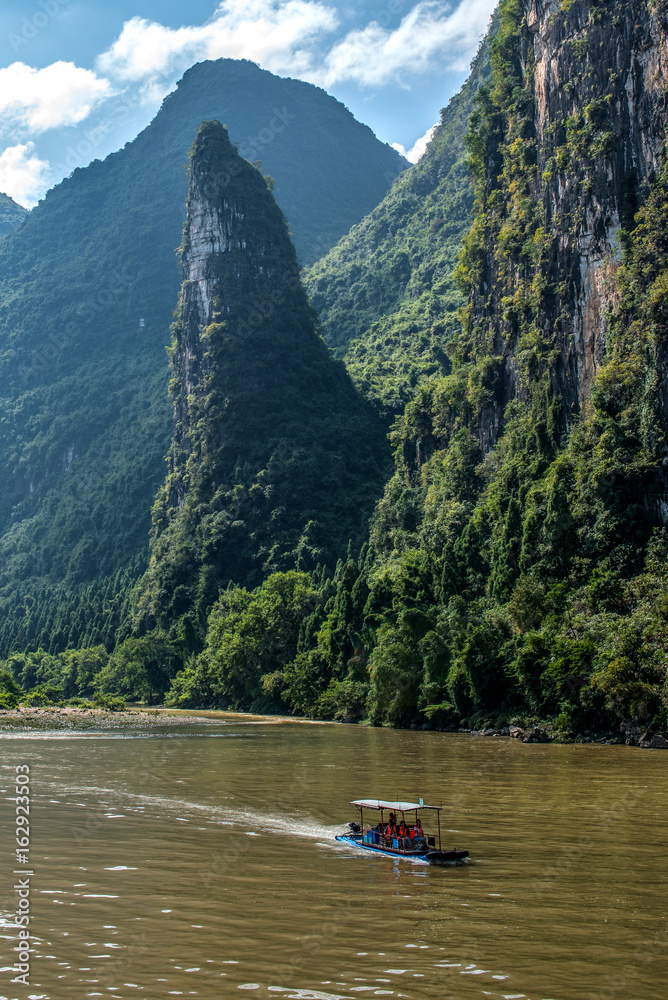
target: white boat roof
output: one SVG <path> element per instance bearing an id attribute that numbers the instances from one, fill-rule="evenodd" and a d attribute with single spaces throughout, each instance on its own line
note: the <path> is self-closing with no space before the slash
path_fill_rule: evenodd
<path id="1" fill-rule="evenodd" d="M 425 810 L 429 809 L 439 811 L 443 808 L 419 803 L 399 801 L 392 801 L 376 799 L 363 799 L 350 802 L 357 807 L 369 809 L 380 810 L 400 811 L 400 812 Z"/>

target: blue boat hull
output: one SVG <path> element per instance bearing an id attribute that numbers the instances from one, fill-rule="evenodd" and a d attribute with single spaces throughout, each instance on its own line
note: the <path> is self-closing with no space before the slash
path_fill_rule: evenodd
<path id="1" fill-rule="evenodd" d="M 335 836 L 337 841 L 382 855 L 409 860 L 417 860 L 436 865 L 460 865 L 466 863 L 469 856 L 468 852 L 463 850 L 443 851 L 430 850 L 423 852 L 407 852 L 389 849 L 364 842 L 360 834 L 342 834 Z"/>

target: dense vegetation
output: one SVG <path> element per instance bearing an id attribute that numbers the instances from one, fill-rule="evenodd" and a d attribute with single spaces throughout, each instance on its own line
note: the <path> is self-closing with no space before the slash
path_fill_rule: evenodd
<path id="1" fill-rule="evenodd" d="M 288 218 L 300 256 L 314 260 L 377 203 L 406 162 L 393 149 L 381 143 L 338 102 L 311 84 L 276 77 L 247 61 L 221 60 L 192 67 L 149 127 L 121 151 L 73 172 L 29 214 L 3 201 L 0 210 L 25 216 L 24 224 L 0 240 L 0 600 L 5 611 L 4 623 L 19 622 L 26 598 L 38 600 L 45 586 L 54 602 L 62 592 L 61 611 L 77 607 L 90 583 L 105 583 L 148 556 L 151 505 L 164 478 L 171 423 L 167 386 L 169 375 L 165 349 L 181 279 L 175 252 L 180 241 L 187 188 L 187 151 L 203 117 L 226 121 L 244 156 L 261 161 L 275 180 L 275 194 Z M 80 635 L 75 612 L 61 628 Z M 13 648 L 22 648 L 20 631 L 13 633 Z M 55 624 L 60 614 L 55 609 L 48 617 Z"/>
<path id="2" fill-rule="evenodd" d="M 4 682 L 9 699 L 49 682 L 64 693 L 116 693 L 187 706 L 222 706 L 396 725 L 452 726 L 543 719 L 562 732 L 668 726 L 668 538 L 666 533 L 668 318 L 668 158 L 663 151 L 655 175 L 623 174 L 632 129 L 658 136 L 662 104 L 644 103 L 635 118 L 615 115 L 625 78 L 607 71 L 599 39 L 612 36 L 645 50 L 641 0 L 619 0 L 607 5 L 570 0 L 552 15 L 553 38 L 568 37 L 559 56 L 570 76 L 555 99 L 568 105 L 547 108 L 542 139 L 538 136 L 532 40 L 520 0 L 501 0 L 492 38 L 483 45 L 469 87 L 450 106 L 423 162 L 399 179 L 383 203 L 308 276 L 310 291 L 323 316 L 324 328 L 362 390 L 385 418 L 397 412 L 392 432 L 396 469 L 375 509 L 365 543 L 337 541 L 339 560 L 284 545 L 282 562 L 266 561 L 257 577 L 214 555 L 214 586 L 200 562 L 186 574 L 185 608 L 197 606 L 190 633 L 175 602 L 180 582 L 167 577 L 156 590 L 170 603 L 150 621 L 137 606 L 131 635 L 120 622 L 117 646 L 102 650 L 93 679 L 67 685 L 70 652 L 31 652 L 45 668 L 9 658 Z M 614 181 L 619 185 L 619 241 L 601 265 L 606 302 L 604 350 L 591 383 L 571 341 L 577 308 L 572 251 Z M 262 508 L 234 506 L 250 487 L 238 474 L 219 495 L 212 520 L 250 518 L 243 537 L 272 527 Z M 197 535 L 187 531 L 166 547 L 175 565 Z M 198 442 L 196 479 L 212 475 L 203 457 L 216 442 Z M 290 479 L 284 468 L 274 484 L 279 491 Z M 169 512 L 162 497 L 156 508 L 158 521 Z"/>
<path id="3" fill-rule="evenodd" d="M 33 652 L 15 653 L 0 663 L 0 709 L 14 708 L 21 704 L 31 707 L 57 704 L 89 704 L 91 700 L 98 707 L 115 709 L 124 707 L 126 694 L 150 704 L 162 701 L 180 664 L 177 652 L 164 634 L 156 632 L 146 637 L 131 637 L 118 644 L 110 656 L 103 645 L 74 649 L 53 655 L 40 648 Z"/>
<path id="4" fill-rule="evenodd" d="M 4 193 L 0 193 L 0 238 L 5 235 L 18 226 L 24 221 L 28 214 L 26 209 Z"/>
<path id="5" fill-rule="evenodd" d="M 490 75 L 488 35 L 472 65 L 472 73 L 461 91 L 441 113 L 441 119 L 422 159 L 411 169 L 403 173 L 380 204 L 324 257 L 306 271 L 305 284 L 321 319 L 323 336 L 345 363 L 357 385 L 387 419 L 402 412 L 407 402 L 414 397 L 417 386 L 434 374 L 448 373 L 451 365 L 445 348 L 458 326 L 457 313 L 464 300 L 455 278 L 462 240 L 473 220 L 473 193 L 469 182 L 468 159 L 464 140 L 476 92 Z"/>
<path id="6" fill-rule="evenodd" d="M 46 585 L 15 594 L 5 603 L 0 605 L 0 660 L 17 651 L 35 652 L 40 648 L 52 655 L 68 650 L 100 645 L 111 651 L 119 641 L 129 635 L 133 588 L 139 582 L 144 566 L 144 558 L 138 557 L 135 564 L 117 572 L 114 576 L 70 589 L 62 585 Z"/>

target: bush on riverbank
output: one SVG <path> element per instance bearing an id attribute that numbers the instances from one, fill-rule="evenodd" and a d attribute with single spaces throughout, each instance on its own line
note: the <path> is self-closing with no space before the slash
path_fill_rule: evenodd
<path id="1" fill-rule="evenodd" d="M 0 708 L 15 708 L 19 704 L 38 707 L 70 705 L 91 705 L 91 699 L 102 704 L 112 700 L 117 707 L 125 704 L 125 699 L 154 703 L 161 702 L 180 661 L 166 638 L 148 635 L 121 644 L 110 658 L 103 646 L 69 651 L 52 656 L 41 648 L 33 652 L 14 654 L 0 664 Z"/>
<path id="2" fill-rule="evenodd" d="M 21 690 L 14 680 L 8 670 L 4 669 L 0 671 L 0 710 L 4 710 L 16 708 L 20 701 Z"/>

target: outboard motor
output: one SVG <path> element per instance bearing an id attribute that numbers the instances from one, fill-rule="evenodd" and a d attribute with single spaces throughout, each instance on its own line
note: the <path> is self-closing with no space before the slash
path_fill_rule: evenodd
<path id="1" fill-rule="evenodd" d="M 352 833 L 356 834 L 361 833 L 361 826 L 356 822 L 350 822 L 348 825 Z"/>

